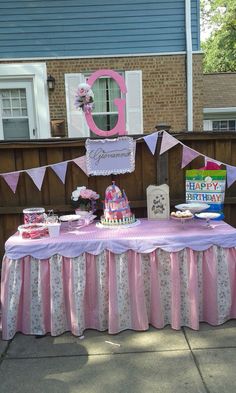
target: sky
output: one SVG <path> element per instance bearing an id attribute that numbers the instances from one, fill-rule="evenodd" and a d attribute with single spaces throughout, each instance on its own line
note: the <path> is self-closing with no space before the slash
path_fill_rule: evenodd
<path id="1" fill-rule="evenodd" d="M 210 35 L 213 29 L 209 27 L 210 28 L 203 30 L 201 27 L 201 41 L 204 41 L 209 38 Z"/>
<path id="2" fill-rule="evenodd" d="M 211 26 L 207 26 L 205 21 L 204 29 L 203 30 L 202 21 L 201 22 L 201 26 L 200 24 L 201 31 L 201 35 L 200 33 L 201 39 L 201 41 L 205 41 L 208 37 L 209 39 L 210 33 L 211 35 L 212 28 L 209 27 Z M 209 11 L 209 6 L 205 6 L 207 8 L 208 8 Z"/>
<path id="3" fill-rule="evenodd" d="M 218 28 L 217 27 L 216 25 L 208 25 L 208 27 L 205 20 L 204 30 L 201 22 L 201 41 L 204 41 L 209 38 L 209 37 L 214 29 Z M 218 7 L 218 11 L 216 12 L 224 13 L 226 11 L 225 7 Z M 210 8 L 210 5 L 205 5 L 206 8 L 209 12 Z"/>

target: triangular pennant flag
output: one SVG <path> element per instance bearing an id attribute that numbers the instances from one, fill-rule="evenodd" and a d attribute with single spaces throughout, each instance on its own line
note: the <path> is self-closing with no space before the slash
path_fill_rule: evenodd
<path id="1" fill-rule="evenodd" d="M 13 192 L 15 193 L 16 191 L 17 186 L 19 178 L 20 172 L 13 172 L 9 173 L 6 173 L 1 175 L 4 179 Z"/>
<path id="2" fill-rule="evenodd" d="M 182 163 L 181 168 L 183 168 L 195 158 L 199 156 L 201 154 L 196 151 L 184 145 L 183 144 L 182 159 Z"/>
<path id="3" fill-rule="evenodd" d="M 180 142 L 175 138 L 165 131 L 163 133 L 161 147 L 160 151 L 160 155 L 162 154 Z"/>
<path id="4" fill-rule="evenodd" d="M 83 171 L 88 177 L 87 167 L 86 160 L 86 155 L 85 155 L 83 156 L 82 156 L 73 160 L 72 161 L 76 163 Z"/>
<path id="5" fill-rule="evenodd" d="M 46 167 L 37 167 L 39 168 L 34 168 L 26 170 L 25 170 L 32 179 L 35 184 L 40 191 L 42 186 L 42 185 L 46 169 Z"/>
<path id="6" fill-rule="evenodd" d="M 205 165 L 206 169 L 214 169 L 212 170 L 220 169 L 220 167 L 222 164 L 222 162 L 216 160 L 208 157 L 206 155 L 205 157 Z"/>
<path id="7" fill-rule="evenodd" d="M 59 177 L 63 184 L 65 183 L 65 179 L 66 175 L 67 167 L 68 162 L 66 161 L 64 162 L 63 162 L 51 165 L 50 166 L 56 174 Z"/>
<path id="8" fill-rule="evenodd" d="M 230 187 L 234 182 L 235 180 L 236 182 L 236 168 L 235 166 L 227 165 L 226 164 L 227 174 L 227 187 Z"/>
<path id="9" fill-rule="evenodd" d="M 150 134 L 142 138 L 145 140 L 145 141 L 150 150 L 153 155 L 155 154 L 156 147 L 159 133 L 157 132 Z"/>

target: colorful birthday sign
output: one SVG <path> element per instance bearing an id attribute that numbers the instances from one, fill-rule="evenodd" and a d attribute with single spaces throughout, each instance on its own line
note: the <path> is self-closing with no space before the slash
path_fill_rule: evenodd
<path id="1" fill-rule="evenodd" d="M 104 175 L 125 173 L 129 172 L 133 172 L 135 168 L 135 151 L 136 143 L 133 138 L 127 137 L 122 137 L 114 139 L 93 139 L 95 140 L 87 139 L 86 142 L 86 156 L 87 170 L 88 174 L 93 175 Z"/>
<path id="2" fill-rule="evenodd" d="M 186 202 L 190 203 L 195 202 L 206 203 L 210 205 L 210 211 L 221 211 L 223 208 L 225 191 L 226 175 L 226 170 L 186 170 Z"/>

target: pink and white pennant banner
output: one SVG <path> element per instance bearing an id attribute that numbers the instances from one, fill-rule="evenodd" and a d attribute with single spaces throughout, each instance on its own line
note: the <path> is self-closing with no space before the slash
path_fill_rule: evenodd
<path id="1" fill-rule="evenodd" d="M 236 180 L 236 168 L 235 166 L 227 165 L 226 164 L 227 176 L 227 187 L 230 187 Z"/>
<path id="2" fill-rule="evenodd" d="M 45 175 L 46 167 L 37 167 L 39 168 L 34 168 L 26 170 L 25 170 L 32 179 L 35 184 L 39 190 L 40 192 Z"/>
<path id="3" fill-rule="evenodd" d="M 192 161 L 192 160 L 200 155 L 202 155 L 201 154 L 194 150 L 184 145 L 183 144 L 182 159 L 182 163 L 181 168 L 183 168 Z"/>
<path id="4" fill-rule="evenodd" d="M 63 184 L 65 183 L 65 179 L 66 175 L 67 167 L 68 162 L 66 161 L 67 162 L 63 162 L 51 165 L 50 166 L 56 174 L 59 177 Z"/>
<path id="5" fill-rule="evenodd" d="M 73 160 L 74 163 L 75 161 L 75 164 L 79 166 L 88 177 L 88 175 L 86 161 L 86 155 L 85 155 L 83 156 L 82 156 Z"/>
<path id="6" fill-rule="evenodd" d="M 20 172 L 13 172 L 9 173 L 6 173 L 1 175 L 4 179 L 13 192 L 15 193 L 16 191 L 17 186 L 19 178 Z"/>
<path id="7" fill-rule="evenodd" d="M 150 134 L 144 137 L 143 138 L 150 150 L 153 155 L 155 154 L 156 148 L 159 132 L 155 132 L 155 133 Z"/>
<path id="8" fill-rule="evenodd" d="M 165 131 L 163 133 L 161 147 L 160 151 L 160 155 L 162 154 L 171 148 L 179 143 L 179 141 L 175 138 L 169 134 Z"/>

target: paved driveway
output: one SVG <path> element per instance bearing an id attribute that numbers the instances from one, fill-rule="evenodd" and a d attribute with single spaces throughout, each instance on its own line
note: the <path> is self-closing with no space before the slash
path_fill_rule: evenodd
<path id="1" fill-rule="evenodd" d="M 236 393 L 236 319 L 218 327 L 211 327 L 207 324 L 201 323 L 199 332 L 184 328 L 180 331 L 175 331 L 167 327 L 161 330 L 157 330 L 151 327 L 147 332 L 126 331 L 116 335 L 91 330 L 87 330 L 82 338 L 75 337 L 68 333 L 57 337 L 46 336 L 41 338 L 17 334 L 13 340 L 8 342 L 0 341 L 1 360 L 0 369 L 0 393 L 7 393 L 143 393 Z"/>

